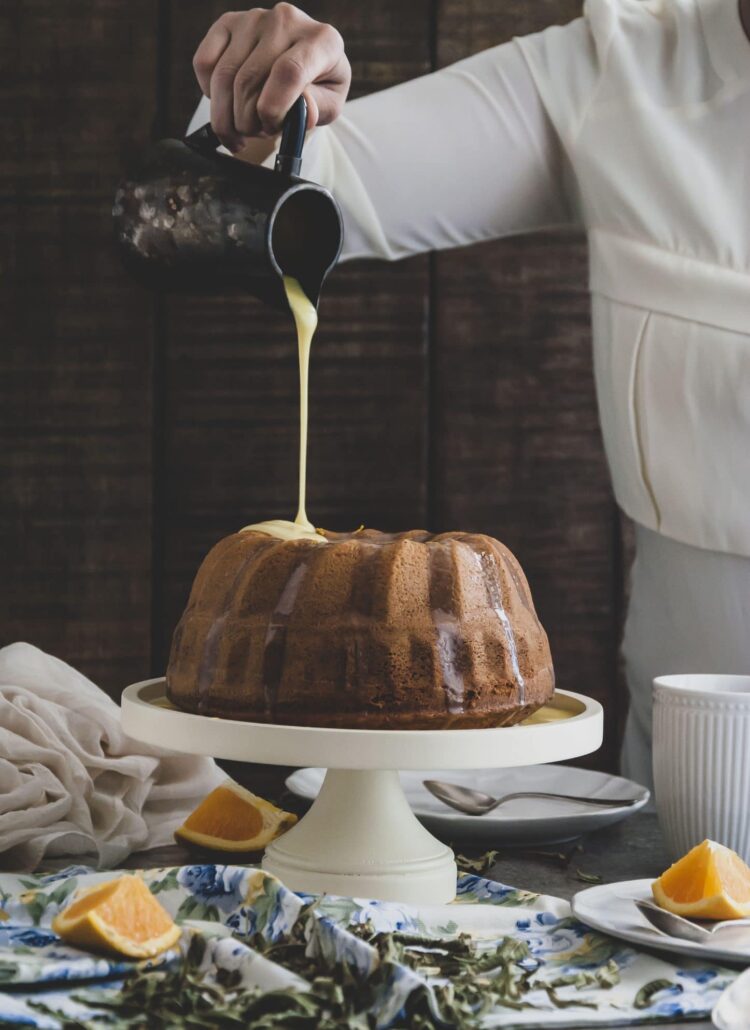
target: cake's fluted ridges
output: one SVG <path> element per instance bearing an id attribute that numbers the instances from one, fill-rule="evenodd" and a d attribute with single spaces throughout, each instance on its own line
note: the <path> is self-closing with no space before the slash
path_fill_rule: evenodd
<path id="1" fill-rule="evenodd" d="M 535 614 L 526 579 L 512 553 L 491 537 L 461 533 L 430 534 L 422 530 L 393 535 L 368 530 L 347 534 L 327 534 L 331 546 L 321 547 L 310 541 L 282 541 L 261 533 L 245 532 L 225 538 L 212 549 L 198 572 L 186 610 L 175 633 L 167 677 L 169 698 L 183 708 L 247 719 L 306 725 L 355 726 L 485 726 L 520 720 L 551 697 L 554 681 L 547 638 Z"/>

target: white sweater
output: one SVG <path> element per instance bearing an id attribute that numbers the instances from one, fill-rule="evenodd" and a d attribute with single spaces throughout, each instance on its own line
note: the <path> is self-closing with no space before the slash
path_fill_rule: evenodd
<path id="1" fill-rule="evenodd" d="M 596 379 L 605 444 L 619 504 L 644 526 L 693 546 L 750 557 L 750 45 L 739 20 L 737 0 L 587 0 L 583 19 L 491 49 L 436 73 L 350 103 L 335 125 L 315 130 L 306 147 L 303 174 L 330 187 L 343 208 L 346 232 L 344 258 L 374 256 L 389 259 L 561 224 L 584 225 L 589 237 Z M 194 124 L 208 119 L 207 101 L 196 113 Z"/>

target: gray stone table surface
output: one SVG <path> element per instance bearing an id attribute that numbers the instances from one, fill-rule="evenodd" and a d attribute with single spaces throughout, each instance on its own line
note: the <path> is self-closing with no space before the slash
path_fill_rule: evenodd
<path id="1" fill-rule="evenodd" d="M 502 849 L 486 875 L 513 886 L 570 900 L 577 891 L 591 885 L 584 877 L 600 876 L 603 883 L 658 876 L 669 864 L 655 813 L 641 812 L 613 827 L 593 833 L 574 842 L 528 849 Z M 300 813 L 306 809 L 305 803 L 285 792 L 283 779 L 291 770 L 285 769 L 222 763 L 233 777 L 254 791 Z M 125 865 L 130 868 L 179 864 L 196 861 L 200 854 L 175 845 L 133 855 Z M 681 1027 L 710 1028 L 710 1022 L 682 1022 L 657 1025 L 664 1030 L 677 1030 Z M 478 856 L 476 850 L 463 848 L 454 841 L 454 849 L 470 858 Z M 487 847 L 501 847 L 501 842 L 488 842 Z"/>

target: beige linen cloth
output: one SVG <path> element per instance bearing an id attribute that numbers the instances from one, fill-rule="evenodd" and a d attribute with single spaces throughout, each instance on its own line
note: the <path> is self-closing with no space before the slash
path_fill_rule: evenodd
<path id="1" fill-rule="evenodd" d="M 112 867 L 133 851 L 171 843 L 173 831 L 205 795 L 226 778 L 211 759 L 174 754 L 138 743 L 121 732 L 119 707 L 93 683 L 70 666 L 29 644 L 15 643 L 0 649 L 0 867 L 30 872 L 44 860 L 66 856 L 86 856 L 86 861 L 101 868 Z"/>

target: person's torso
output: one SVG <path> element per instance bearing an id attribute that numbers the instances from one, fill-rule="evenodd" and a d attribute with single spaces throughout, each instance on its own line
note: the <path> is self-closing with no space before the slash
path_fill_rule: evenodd
<path id="1" fill-rule="evenodd" d="M 586 12 L 600 71 L 575 123 L 550 94 L 550 114 L 557 122 L 575 174 L 578 207 L 589 235 L 596 375 L 604 437 L 618 501 L 641 524 L 695 546 L 750 556 L 750 42 L 742 29 L 736 0 L 589 0 Z"/>

